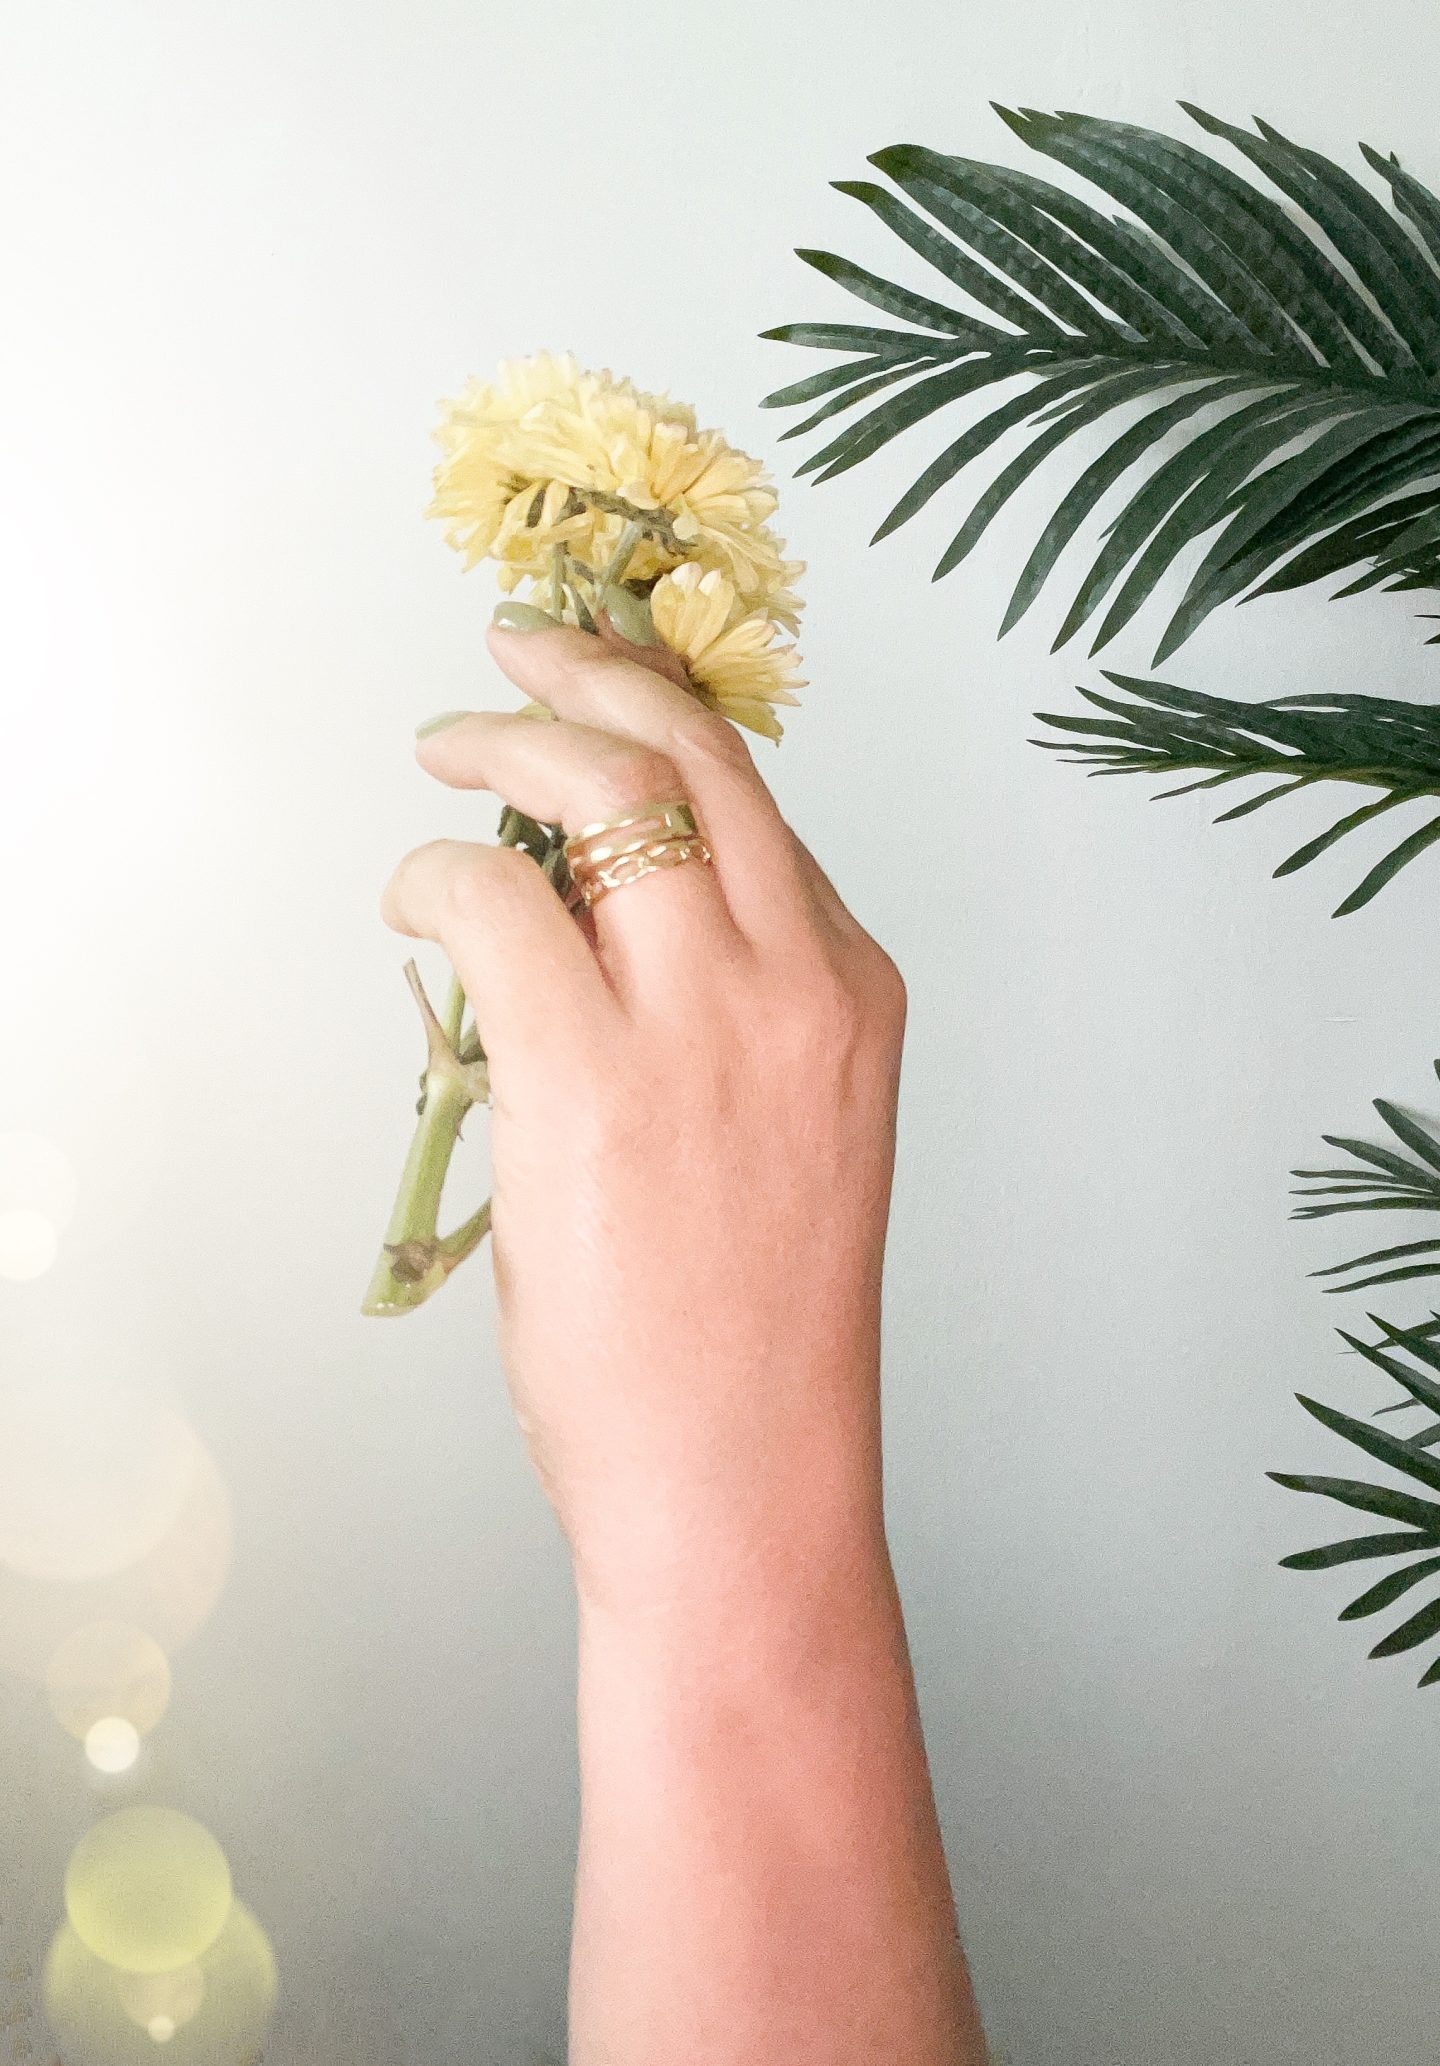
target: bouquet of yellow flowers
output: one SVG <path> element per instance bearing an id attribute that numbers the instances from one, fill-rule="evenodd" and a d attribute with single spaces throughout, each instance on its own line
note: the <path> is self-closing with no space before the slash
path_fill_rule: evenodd
<path id="1" fill-rule="evenodd" d="M 771 527 L 777 498 L 760 464 L 713 430 L 699 429 L 692 409 L 605 372 L 584 372 L 570 355 L 543 354 L 502 365 L 492 383 L 470 382 L 459 399 L 444 405 L 431 513 L 468 566 L 492 560 L 504 595 L 494 619 L 517 628 L 563 623 L 646 647 L 706 706 L 768 739 L 782 736 L 776 709 L 795 702 L 800 681 L 794 640 L 801 606 L 793 584 L 803 571 Z M 486 1062 L 460 986 L 453 979 L 443 1014 L 434 1011 L 412 961 L 405 970 L 425 1027 L 427 1055 L 415 1130 L 385 1239 L 362 1310 L 371 1316 L 404 1313 L 422 1304 L 483 1241 L 491 1222 L 488 1202 L 448 1235 L 438 1232 L 443 1189 L 465 1115 L 489 1096 Z M 504 808 L 498 838 L 528 852 L 568 901 L 571 893 L 564 853 L 565 831 Z"/>

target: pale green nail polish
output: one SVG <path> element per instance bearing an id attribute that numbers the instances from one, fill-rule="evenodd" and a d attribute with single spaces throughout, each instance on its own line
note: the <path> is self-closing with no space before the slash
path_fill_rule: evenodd
<path id="1" fill-rule="evenodd" d="M 415 735 L 417 739 L 423 739 L 448 727 L 471 714 L 464 710 L 455 710 L 442 713 L 417 726 Z"/>
<path id="2" fill-rule="evenodd" d="M 618 585 L 612 584 L 604 590 L 603 603 L 612 626 L 623 638 L 636 645 L 652 647 L 660 643 L 647 600 Z"/>
<path id="3" fill-rule="evenodd" d="M 492 615 L 492 624 L 497 628 L 512 631 L 529 632 L 554 628 L 556 620 L 544 611 L 532 605 L 515 601 L 504 601 L 497 605 Z"/>

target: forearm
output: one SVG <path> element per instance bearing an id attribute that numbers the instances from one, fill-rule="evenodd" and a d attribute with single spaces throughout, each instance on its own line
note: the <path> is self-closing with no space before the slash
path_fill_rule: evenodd
<path id="1" fill-rule="evenodd" d="M 571 1991 L 572 2066 L 959 2066 L 980 2066 L 983 2049 L 959 1944 L 922 1741 L 900 1610 L 879 1524 L 848 1522 L 825 1540 L 777 1541 L 763 1569 L 753 1554 L 630 1604 L 580 1598 L 581 1839 Z"/>
<path id="2" fill-rule="evenodd" d="M 644 870 L 574 920 L 525 855 L 437 841 L 406 858 L 386 895 L 393 924 L 444 946 L 472 1003 L 492 1086 L 493 1249 L 507 1373 L 536 1466 L 575 1554 L 580 1613 L 581 1844 L 572 1979 L 572 2066 L 978 2066 L 983 2052 L 959 1947 L 881 1514 L 878 1356 L 881 1281 L 905 1007 L 902 979 L 786 825 L 736 734 L 677 681 L 568 628 L 490 636 L 503 668 L 555 721 L 472 713 L 426 735 L 424 764 L 459 788 L 490 787 L 538 823 L 635 835 L 663 800 L 704 827 L 705 849 Z M 691 599 L 715 638 L 730 606 L 712 570 Z"/>

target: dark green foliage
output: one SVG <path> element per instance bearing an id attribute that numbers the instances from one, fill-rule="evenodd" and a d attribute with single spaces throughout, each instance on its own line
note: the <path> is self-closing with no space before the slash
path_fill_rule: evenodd
<path id="1" fill-rule="evenodd" d="M 1380 790 L 1378 799 L 1348 813 L 1290 855 L 1273 871 L 1277 877 L 1295 873 L 1350 834 L 1403 803 L 1440 794 L 1440 709 L 1361 695 L 1306 695 L 1258 703 L 1232 701 L 1163 683 L 1107 672 L 1106 679 L 1127 694 L 1129 701 L 1082 688 L 1078 691 L 1099 715 L 1073 716 L 1042 712 L 1036 718 L 1068 736 L 1032 741 L 1100 774 L 1196 775 L 1160 796 L 1178 796 L 1255 777 L 1271 778 L 1270 785 L 1219 814 L 1215 823 L 1228 822 L 1321 782 L 1343 782 Z M 1381 859 L 1337 908 L 1337 917 L 1361 908 L 1410 861 L 1440 839 L 1440 814 L 1427 819 Z"/>
<path id="2" fill-rule="evenodd" d="M 1400 1437 L 1301 1395 L 1300 1403 L 1322 1424 L 1356 1448 L 1420 1487 L 1419 1493 L 1365 1481 L 1274 1472 L 1268 1474 L 1278 1484 L 1401 1524 L 1397 1529 L 1347 1538 L 1281 1559 L 1285 1568 L 1320 1571 L 1351 1562 L 1407 1556 L 1411 1561 L 1387 1573 L 1355 1597 L 1340 1614 L 1342 1620 L 1361 1619 L 1393 1606 L 1414 1587 L 1440 1578 L 1440 1461 L 1428 1452 L 1440 1437 L 1440 1348 L 1431 1329 L 1403 1330 L 1370 1316 L 1382 1331 L 1382 1343 L 1368 1343 L 1341 1331 L 1350 1347 L 1376 1365 L 1431 1416 L 1429 1425 L 1410 1437 Z M 1431 1598 L 1371 1648 L 1370 1655 L 1379 1659 L 1404 1652 L 1440 1634 L 1440 1587 L 1438 1583 Z M 1422 1687 L 1440 1682 L 1440 1660 L 1437 1656 L 1418 1682 Z"/>
<path id="3" fill-rule="evenodd" d="M 1415 1553 L 1412 1561 L 1374 1582 L 1342 1611 L 1341 1620 L 1364 1618 L 1391 1607 L 1417 1585 L 1440 1576 L 1440 1554 L 1440 1533 L 1440 1459 L 1429 1453 L 1440 1443 L 1440 1314 L 1432 1314 L 1428 1323 L 1404 1329 L 1374 1314 L 1368 1316 L 1379 1335 L 1373 1342 L 1339 1329 L 1342 1342 L 1400 1388 L 1403 1398 L 1379 1409 L 1375 1418 L 1420 1406 L 1425 1425 L 1403 1437 L 1304 1397 L 1299 1401 L 1317 1420 L 1359 1450 L 1419 1484 L 1426 1496 L 1361 1481 L 1270 1473 L 1277 1482 L 1404 1525 L 1399 1531 L 1353 1537 L 1284 1558 L 1285 1567 L 1303 1570 L 1329 1569 L 1343 1563 Z M 1325 1136 L 1326 1143 L 1351 1159 L 1335 1168 L 1298 1171 L 1296 1218 L 1312 1219 L 1361 1210 L 1440 1211 L 1440 1134 L 1386 1100 L 1376 1099 L 1375 1108 L 1398 1146 L 1378 1145 L 1344 1136 Z M 1313 1274 L 1347 1279 L 1326 1289 L 1344 1291 L 1440 1275 L 1440 1240 L 1424 1240 L 1377 1250 Z M 1440 1634 L 1440 1591 L 1371 1650 L 1373 1657 L 1391 1656 Z M 1439 1657 L 1420 1680 L 1421 1686 L 1440 1682 Z"/>
<path id="4" fill-rule="evenodd" d="M 806 263 L 889 319 L 885 324 L 800 322 L 765 333 L 785 342 L 851 354 L 845 362 L 772 393 L 769 406 L 821 405 L 786 434 L 793 437 L 871 401 L 800 468 L 828 480 L 878 452 L 902 431 L 955 404 L 967 405 L 967 426 L 920 475 L 875 533 L 888 536 L 1008 432 L 1025 431 L 1029 441 L 991 478 L 936 568 L 937 579 L 969 554 L 994 516 L 1053 450 L 1101 423 L 1109 441 L 1071 485 L 1023 568 L 1003 629 L 1029 609 L 1066 546 L 1112 488 L 1126 496 L 1055 640 L 1062 644 L 1105 607 L 1091 650 L 1109 643 L 1187 548 L 1211 539 L 1158 647 L 1163 659 L 1223 601 L 1349 573 L 1347 589 L 1440 587 L 1440 202 L 1392 159 L 1364 151 L 1388 190 L 1388 206 L 1351 174 L 1258 121 L 1253 135 L 1191 108 L 1194 120 L 1247 158 L 1263 185 L 1193 145 L 1136 127 L 1070 113 L 998 110 L 1022 141 L 1096 187 L 1122 215 L 1024 172 L 901 144 L 870 160 L 890 182 L 837 181 L 938 275 L 936 295 L 919 293 L 826 251 L 801 250 Z M 968 408 L 972 396 L 999 389 L 986 414 Z"/>
<path id="5" fill-rule="evenodd" d="M 1387 1100 L 1376 1099 L 1373 1107 L 1405 1152 L 1343 1136 L 1323 1136 L 1325 1143 L 1352 1158 L 1349 1163 L 1333 1168 L 1292 1171 L 1299 1183 L 1294 1195 L 1305 1201 L 1294 1209 L 1294 1218 L 1309 1220 L 1345 1213 L 1385 1211 L 1440 1212 L 1440 1136 Z M 1349 1292 L 1378 1285 L 1440 1276 L 1440 1237 L 1381 1248 L 1315 1272 L 1316 1276 L 1346 1279 L 1326 1287 L 1331 1292 Z M 1433 1065 L 1440 1076 L 1440 1060 Z"/>
<path id="6" fill-rule="evenodd" d="M 826 251 L 801 250 L 805 263 L 879 313 L 882 321 L 790 323 L 767 336 L 846 357 L 770 395 L 767 405 L 807 410 L 788 438 L 835 425 L 799 470 L 829 480 L 880 453 L 904 432 L 958 409 L 958 427 L 881 522 L 876 542 L 903 526 L 994 448 L 997 459 L 934 570 L 937 579 L 964 561 L 1011 498 L 1062 447 L 1087 434 L 1087 451 L 1020 571 L 1000 633 L 1030 610 L 1064 553 L 1103 507 L 1106 529 L 1057 631 L 1056 647 L 1091 625 L 1093 652 L 1110 643 L 1185 556 L 1190 575 L 1155 655 L 1163 660 L 1221 603 L 1333 581 L 1338 592 L 1440 590 L 1440 202 L 1393 158 L 1361 148 L 1384 193 L 1257 119 L 1252 134 L 1189 106 L 1186 113 L 1245 162 L 1244 172 L 1186 141 L 1077 114 L 998 110 L 1021 140 L 1100 192 L 1101 205 L 1025 172 L 901 144 L 871 158 L 888 183 L 837 181 L 932 271 L 924 293 Z M 1234 820 L 1322 782 L 1375 792 L 1275 868 L 1291 875 L 1388 812 L 1440 794 L 1440 709 L 1364 695 L 1310 694 L 1251 704 L 1113 673 L 1114 695 L 1082 689 L 1086 713 L 1038 717 L 1062 736 L 1034 741 L 1100 773 L 1184 777 L 1165 797 L 1256 780 L 1216 821 Z M 1343 1610 L 1346 1621 L 1405 1607 L 1371 1655 L 1394 1656 L 1440 1636 L 1440 1435 L 1440 1313 L 1408 1330 L 1371 1315 L 1378 1339 L 1341 1338 L 1403 1394 L 1368 1420 L 1302 1398 L 1314 1419 L 1402 1482 L 1271 1473 L 1276 1482 L 1392 1524 L 1284 1558 L 1293 1570 L 1399 1558 Z M 1353 1211 L 1440 1211 L 1440 1135 L 1383 1099 L 1375 1105 L 1397 1146 L 1326 1136 L 1347 1164 L 1297 1173 L 1300 1219 Z M 1440 1275 L 1440 1237 L 1380 1248 L 1317 1272 L 1332 1293 Z M 1336 916 L 1359 909 L 1440 838 L 1440 811 L 1426 812 L 1341 901 Z M 1421 1406 L 1426 1424 L 1406 1436 L 1375 1425 L 1384 1415 Z M 1419 1683 L 1440 1683 L 1439 1655 Z"/>

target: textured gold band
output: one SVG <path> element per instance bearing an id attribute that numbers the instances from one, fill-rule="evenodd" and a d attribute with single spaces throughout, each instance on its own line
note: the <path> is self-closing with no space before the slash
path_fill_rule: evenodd
<path id="1" fill-rule="evenodd" d="M 585 826 L 566 841 L 564 850 L 576 896 L 589 909 L 612 890 L 624 887 L 648 874 L 696 860 L 708 866 L 713 856 L 698 830 L 691 806 L 681 798 L 641 803 L 618 817 Z"/>

